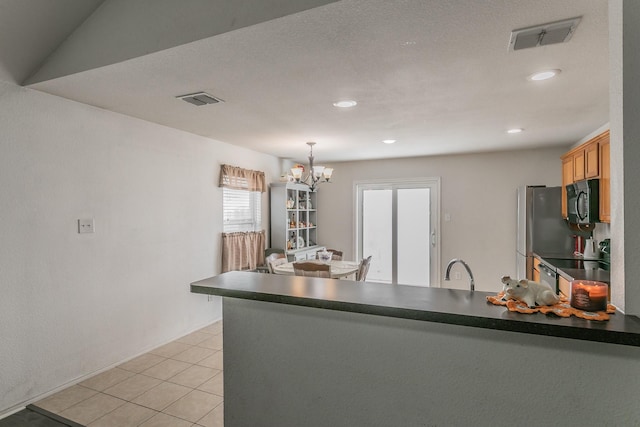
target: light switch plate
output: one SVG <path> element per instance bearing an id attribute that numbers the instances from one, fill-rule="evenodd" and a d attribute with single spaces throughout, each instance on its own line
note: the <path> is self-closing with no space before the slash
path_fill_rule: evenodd
<path id="1" fill-rule="evenodd" d="M 95 219 L 92 218 L 88 219 L 79 219 L 78 222 L 78 233 L 94 233 L 94 220 Z"/>

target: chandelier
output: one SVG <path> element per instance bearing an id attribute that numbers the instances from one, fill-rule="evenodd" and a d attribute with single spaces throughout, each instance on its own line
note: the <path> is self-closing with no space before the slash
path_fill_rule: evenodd
<path id="1" fill-rule="evenodd" d="M 313 146 L 317 143 L 314 142 L 306 142 L 310 146 L 309 165 L 309 172 L 304 176 L 304 166 L 300 165 L 296 165 L 291 169 L 291 173 L 297 184 L 300 183 L 307 185 L 310 189 L 310 191 L 314 191 L 319 183 L 329 182 L 333 172 L 333 168 L 321 166 L 314 166 Z"/>

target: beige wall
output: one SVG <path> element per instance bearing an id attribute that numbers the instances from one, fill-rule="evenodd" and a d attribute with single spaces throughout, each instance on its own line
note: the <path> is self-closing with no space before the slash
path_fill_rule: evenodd
<path id="1" fill-rule="evenodd" d="M 492 153 L 353 162 L 335 164 L 334 183 L 322 185 L 319 190 L 319 243 L 344 250 L 350 259 L 355 256 L 354 203 L 354 182 L 364 180 L 427 177 L 441 177 L 441 271 L 443 276 L 447 262 L 453 258 L 461 258 L 469 263 L 476 278 L 476 290 L 495 291 L 501 289 L 500 277 L 506 274 L 515 276 L 516 214 L 516 188 L 522 185 L 561 186 L 561 169 L 560 156 L 566 148 L 559 148 Z M 462 281 L 442 282 L 443 287 L 458 288 L 469 288 L 466 273 L 462 270 Z M 451 215 L 451 221 L 447 222 L 443 220 L 445 212 Z"/>

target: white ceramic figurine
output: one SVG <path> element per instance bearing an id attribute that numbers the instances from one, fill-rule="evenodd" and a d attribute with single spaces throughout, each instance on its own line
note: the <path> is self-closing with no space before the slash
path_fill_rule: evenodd
<path id="1" fill-rule="evenodd" d="M 508 276 L 503 276 L 501 280 L 504 285 L 503 288 L 504 293 L 503 300 L 514 299 L 522 301 L 526 303 L 531 309 L 537 305 L 552 305 L 558 303 L 560 298 L 548 284 L 531 281 L 525 279 L 519 280 L 513 279 Z"/>

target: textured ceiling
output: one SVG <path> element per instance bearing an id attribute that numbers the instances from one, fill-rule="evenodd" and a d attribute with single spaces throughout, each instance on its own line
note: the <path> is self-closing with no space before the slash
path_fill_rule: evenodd
<path id="1" fill-rule="evenodd" d="M 87 17 L 91 15 L 104 0 L 0 0 L 0 80 L 16 83 L 21 83 L 29 77 L 45 60 Z"/>
<path id="2" fill-rule="evenodd" d="M 29 87 L 95 106 L 285 158 L 304 159 L 307 153 L 306 140 L 318 142 L 314 151 L 319 162 L 487 151 L 572 144 L 608 121 L 608 25 L 606 0 L 393 0 L 343 0 L 223 32 L 167 48 L 142 45 L 140 50 L 148 53 L 75 72 L 60 73 L 60 64 L 70 64 L 93 47 L 82 34 L 91 34 L 93 21 L 111 25 L 111 31 L 135 39 L 136 33 L 119 31 L 124 24 L 116 18 L 127 15 L 126 1 L 106 0 L 75 34 L 53 54 L 39 71 L 42 76 L 57 62 L 56 77 L 32 81 Z M 517 51 L 507 50 L 511 30 L 578 16 L 583 18 L 570 42 Z M 226 102 L 198 108 L 174 97 L 203 90 Z M 538 83 L 526 79 L 533 72 L 550 68 L 563 70 L 557 79 Z M 336 109 L 331 103 L 343 99 L 355 99 L 359 105 L 349 110 Z M 526 129 L 522 134 L 510 135 L 504 132 L 513 126 Z M 382 139 L 397 139 L 396 145 L 381 144 Z M 105 36 L 101 38 L 106 60 L 110 46 L 104 46 Z M 153 25 L 154 15 L 151 9 L 145 13 Z"/>

